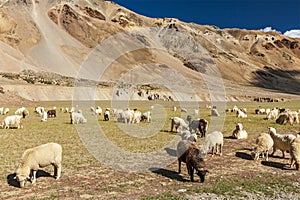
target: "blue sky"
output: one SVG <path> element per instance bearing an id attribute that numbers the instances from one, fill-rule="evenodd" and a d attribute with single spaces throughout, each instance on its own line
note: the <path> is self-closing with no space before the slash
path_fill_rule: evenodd
<path id="1" fill-rule="evenodd" d="M 111 0 L 137 13 L 150 17 L 171 17 L 178 18 L 182 21 L 189 22 L 194 22 L 203 25 L 215 25 L 221 28 L 238 28 L 251 30 L 256 29 L 258 30 L 267 27 L 271 27 L 276 30 L 284 33 L 289 30 L 300 29 L 300 0 L 179 0 Z"/>

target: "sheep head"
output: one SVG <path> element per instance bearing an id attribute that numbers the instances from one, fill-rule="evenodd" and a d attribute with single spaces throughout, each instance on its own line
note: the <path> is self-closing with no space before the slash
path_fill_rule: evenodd
<path id="1" fill-rule="evenodd" d="M 208 170 L 199 170 L 198 169 L 197 174 L 200 178 L 202 184 L 205 180 L 206 173 L 210 173 L 209 172 Z"/>
<path id="2" fill-rule="evenodd" d="M 269 134 L 270 134 L 273 133 L 271 134 L 276 134 L 276 129 L 272 127 L 269 127 Z"/>
<path id="3" fill-rule="evenodd" d="M 242 123 L 237 123 L 236 128 L 238 130 L 243 130 L 243 126 Z"/>

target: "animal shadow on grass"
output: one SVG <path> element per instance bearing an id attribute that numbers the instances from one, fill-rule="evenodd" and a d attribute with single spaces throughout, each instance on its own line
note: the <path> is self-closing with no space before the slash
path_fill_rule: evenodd
<path id="1" fill-rule="evenodd" d="M 253 159 L 251 155 L 244 152 L 236 152 L 235 156 L 239 158 L 240 158 L 248 160 L 253 160 Z"/>
<path id="2" fill-rule="evenodd" d="M 285 164 L 276 162 L 268 161 L 262 161 L 261 164 L 267 166 L 280 169 L 285 170 L 293 170 L 285 165 L 287 164 Z"/>
<path id="3" fill-rule="evenodd" d="M 183 182 L 189 182 L 189 180 L 185 179 L 180 175 L 177 172 L 165 169 L 150 168 L 149 170 L 153 172 L 154 173 L 158 174 L 171 179 Z"/>
<path id="4" fill-rule="evenodd" d="M 16 173 L 12 173 L 14 174 L 9 174 L 7 177 L 7 182 L 10 186 L 19 187 L 20 187 L 20 185 L 18 181 L 17 181 L 15 177 L 16 177 Z M 42 170 L 38 170 L 36 176 L 37 180 L 40 177 L 54 177 L 51 174 Z"/>
<path id="5" fill-rule="evenodd" d="M 172 156 L 176 157 L 177 155 L 177 151 L 173 149 L 169 148 L 165 148 L 165 151 L 171 156 Z"/>

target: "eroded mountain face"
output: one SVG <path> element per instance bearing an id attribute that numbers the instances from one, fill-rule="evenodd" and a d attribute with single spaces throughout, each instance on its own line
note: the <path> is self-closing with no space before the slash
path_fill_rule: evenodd
<path id="1" fill-rule="evenodd" d="M 193 87 L 201 92 L 205 92 L 205 82 L 211 77 L 221 77 L 228 89 L 227 93 L 241 93 L 235 86 L 264 88 L 295 94 L 299 93 L 300 50 L 299 39 L 289 38 L 274 32 L 265 33 L 253 30 L 229 29 L 221 29 L 214 26 L 200 25 L 182 22 L 176 19 L 167 18 L 163 19 L 142 16 L 112 2 L 91 0 L 68 0 L 51 1 L 25 0 L 11 1 L 1 0 L 0 5 L 0 54 L 3 59 L 0 62 L 1 71 L 18 73 L 23 70 L 47 71 L 71 77 L 77 77 L 79 72 L 85 78 L 111 82 L 139 80 L 141 84 L 160 84 L 167 79 L 172 80 L 180 75 Z"/>

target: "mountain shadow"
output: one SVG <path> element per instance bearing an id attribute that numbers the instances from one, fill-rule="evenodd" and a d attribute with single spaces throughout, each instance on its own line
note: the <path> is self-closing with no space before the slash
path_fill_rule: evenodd
<path id="1" fill-rule="evenodd" d="M 300 70 L 292 70 L 274 69 L 270 67 L 266 66 L 262 69 L 254 72 L 253 71 L 254 77 L 252 84 L 257 87 L 260 87 L 278 92 L 292 94 L 299 95 L 300 93 Z"/>

